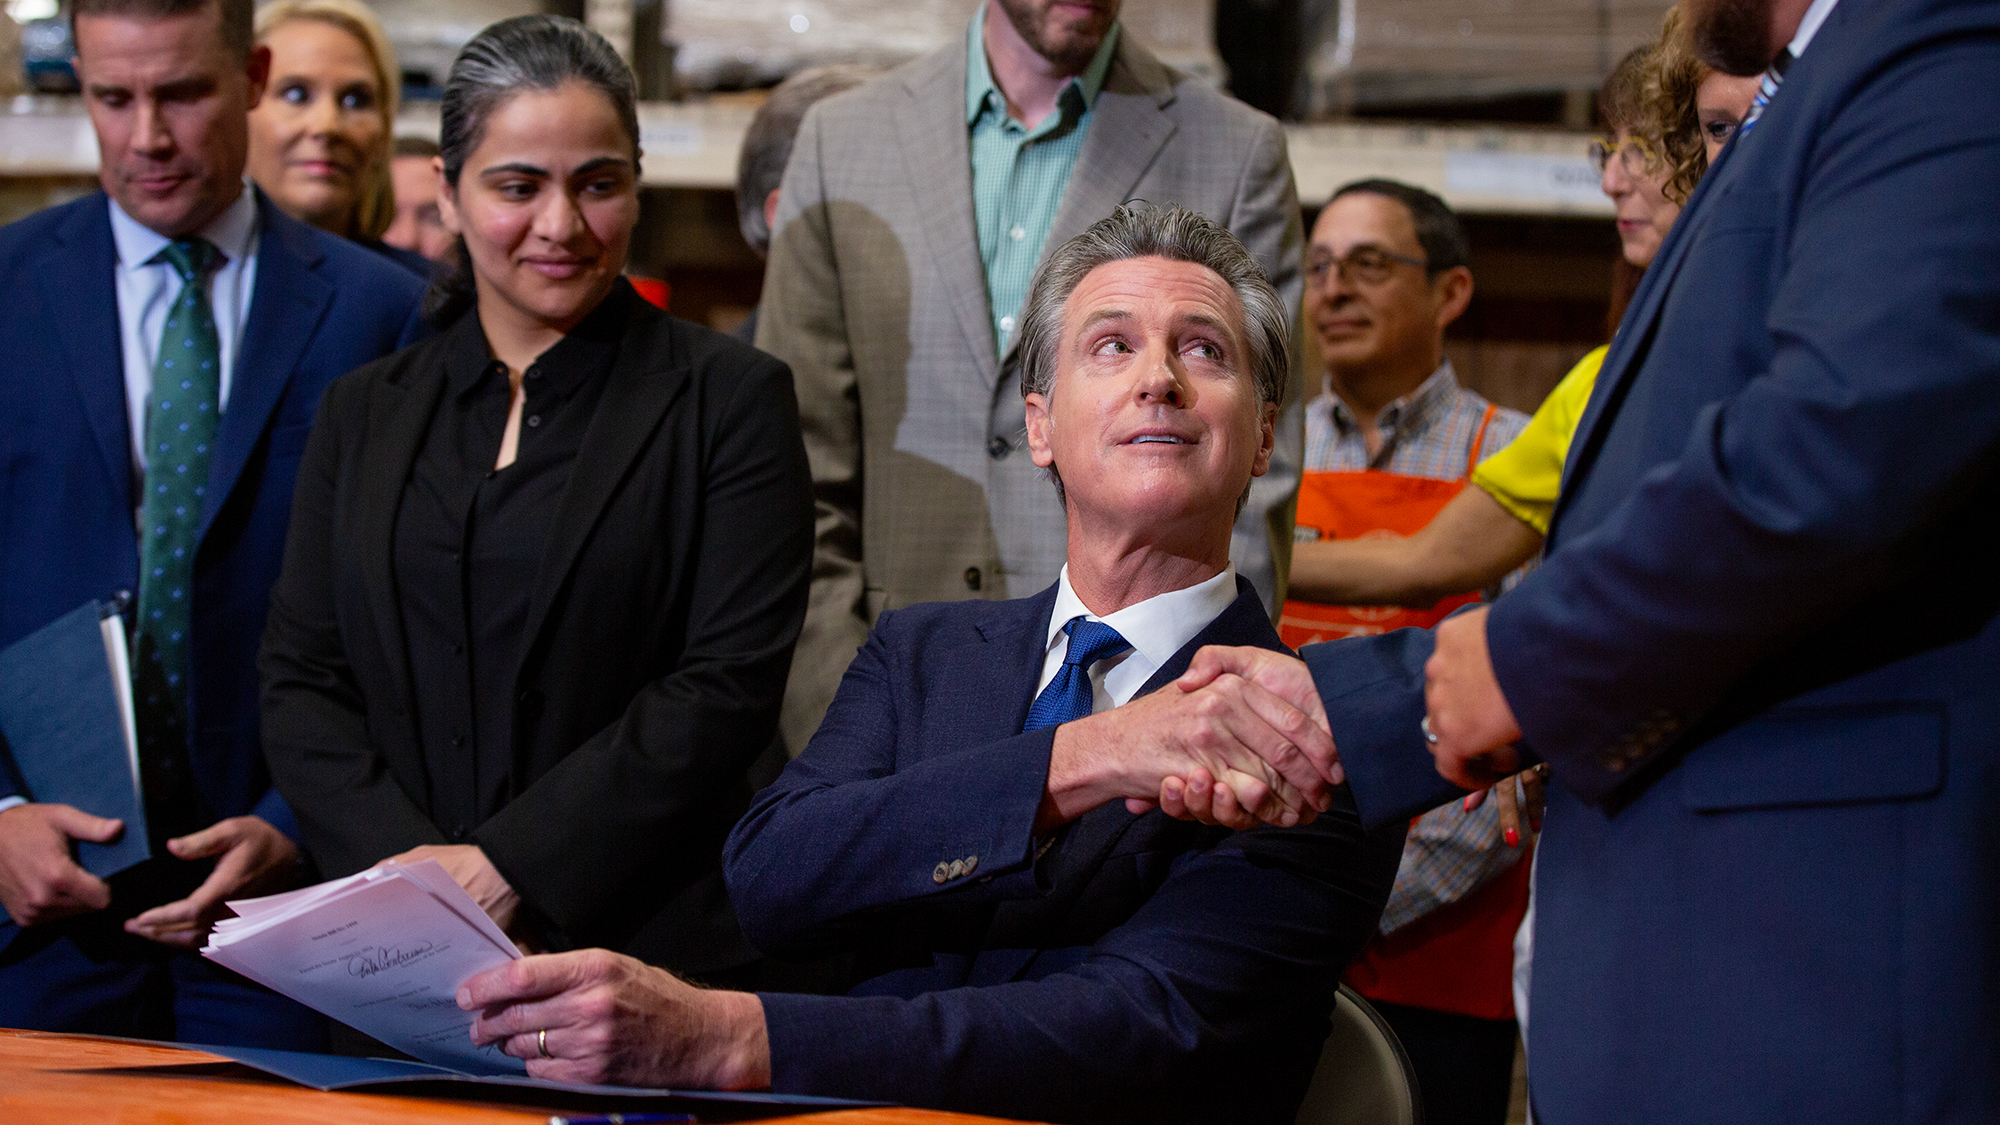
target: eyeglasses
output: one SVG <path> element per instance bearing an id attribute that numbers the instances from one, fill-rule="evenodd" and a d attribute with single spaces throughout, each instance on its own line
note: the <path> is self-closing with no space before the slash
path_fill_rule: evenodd
<path id="1" fill-rule="evenodd" d="M 1595 135 L 1590 141 L 1589 157 L 1597 173 L 1601 178 L 1614 154 L 1619 159 L 1621 167 L 1627 174 L 1637 176 L 1655 172 L 1661 167 L 1661 158 L 1657 151 L 1640 138 L 1630 137 L 1623 141 Z"/>
<path id="2" fill-rule="evenodd" d="M 1307 263 L 1307 281 L 1313 287 L 1323 287 L 1336 269 L 1342 277 L 1354 283 L 1371 286 L 1380 285 L 1389 280 L 1395 266 L 1400 264 L 1428 270 L 1428 263 L 1423 259 L 1392 253 L 1373 246 L 1360 246 L 1337 258 L 1328 253 L 1315 254 Z"/>

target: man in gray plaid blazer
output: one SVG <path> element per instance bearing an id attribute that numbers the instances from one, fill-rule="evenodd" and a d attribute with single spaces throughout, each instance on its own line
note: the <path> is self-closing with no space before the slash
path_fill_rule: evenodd
<path id="1" fill-rule="evenodd" d="M 802 124 L 782 186 L 756 344 L 792 365 L 817 495 L 816 553 L 811 601 L 788 687 L 782 729 L 789 753 L 799 754 L 821 719 L 843 672 L 880 611 L 928 601 L 1027 596 L 1055 582 L 1065 557 L 1065 517 L 1053 485 L 1026 455 L 1024 405 L 1014 376 L 1014 321 L 1043 247 L 1058 246 L 1129 199 L 1184 206 L 1226 226 L 1246 244 L 1291 310 L 1300 302 L 1301 219 L 1284 137 L 1276 121 L 1164 65 L 1117 27 L 1118 0 L 990 0 L 975 13 L 966 38 L 814 107 Z M 1253 483 L 1234 531 L 1232 561 L 1272 609 L 1281 605 L 1303 440 L 1300 379 L 1294 364 L 1269 474 Z"/>

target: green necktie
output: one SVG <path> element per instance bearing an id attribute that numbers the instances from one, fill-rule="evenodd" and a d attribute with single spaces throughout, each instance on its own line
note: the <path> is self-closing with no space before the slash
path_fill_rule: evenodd
<path id="1" fill-rule="evenodd" d="M 184 283 L 167 317 L 154 361 L 152 391 L 146 417 L 146 467 L 141 515 L 141 568 L 137 631 L 139 654 L 135 675 L 141 746 L 177 759 L 185 749 L 188 656 L 195 556 L 212 446 L 219 418 L 220 356 L 218 338 L 207 290 L 208 275 L 224 256 L 213 244 L 195 237 L 170 244 L 153 259 L 171 265 Z"/>

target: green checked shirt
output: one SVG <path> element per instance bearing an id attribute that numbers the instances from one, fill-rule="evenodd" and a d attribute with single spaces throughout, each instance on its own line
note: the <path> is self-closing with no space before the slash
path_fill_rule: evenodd
<path id="1" fill-rule="evenodd" d="M 1115 22 L 1086 70 L 1062 89 L 1056 109 L 1031 130 L 1009 116 L 1005 96 L 994 82 L 983 48 L 985 5 L 974 13 L 967 36 L 967 113 L 973 193 L 979 246 L 985 273 L 998 353 L 1005 355 L 1045 241 L 1057 213 L 1088 128 L 1092 106 L 1108 72 L 1121 29 Z"/>

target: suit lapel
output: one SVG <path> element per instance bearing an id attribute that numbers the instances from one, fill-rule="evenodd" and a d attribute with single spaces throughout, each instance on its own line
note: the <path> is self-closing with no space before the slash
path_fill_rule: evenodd
<path id="1" fill-rule="evenodd" d="M 331 302 L 334 288 L 314 271 L 322 257 L 307 228 L 283 215 L 258 190 L 257 199 L 260 228 L 254 288 L 235 365 L 229 400 L 222 414 L 200 529 L 204 535 L 249 461 Z"/>
<path id="2" fill-rule="evenodd" d="M 1115 58 L 1091 111 L 1091 120 L 1058 212 L 1045 243 L 1042 256 L 1108 215 L 1127 200 L 1178 128 L 1163 110 L 1175 97 L 1169 75 L 1162 65 L 1121 30 Z"/>
<path id="3" fill-rule="evenodd" d="M 1176 124 L 1162 111 L 1174 98 L 1172 83 L 1164 67 L 1122 30 L 1113 63 L 1091 111 L 1089 125 L 1062 201 L 1037 261 L 1045 260 L 1050 253 L 1130 199 L 1145 174 L 1176 131 Z M 1012 339 L 1018 345 L 1019 332 Z"/>
<path id="4" fill-rule="evenodd" d="M 1572 440 L 1547 537 L 1548 547 L 1555 543 L 1556 526 L 1581 480 L 1597 455 L 1627 390 L 1649 353 L 1667 295 L 1711 209 L 1698 206 L 1726 175 L 1730 165 L 1724 161 L 1699 183 L 1645 275 L 1616 334 Z"/>
<path id="5" fill-rule="evenodd" d="M 996 741 L 1020 734 L 1034 695 L 1046 647 L 1046 631 L 1057 588 L 1052 585 L 1033 598 L 979 603 L 979 613 L 963 643 L 942 652 L 947 665 L 926 677 L 930 705 L 951 716 L 973 743 Z"/>
<path id="6" fill-rule="evenodd" d="M 39 272 L 52 326 L 62 326 L 54 333 L 69 360 L 68 376 L 84 409 L 103 467 L 130 502 L 133 486 L 132 443 L 124 380 L 121 326 L 114 275 L 116 252 L 110 224 L 108 199 L 100 193 L 78 207 L 56 231 L 57 246 L 48 253 Z"/>
<path id="7" fill-rule="evenodd" d="M 906 97 L 894 109 L 897 134 L 903 138 L 902 155 L 926 243 L 982 379 L 990 389 L 997 381 L 996 345 L 974 215 L 968 132 L 965 115 L 966 56 L 962 50 L 946 50 L 904 81 Z"/>
<path id="8" fill-rule="evenodd" d="M 444 389 L 444 371 L 433 350 L 430 361 L 407 364 L 400 380 L 378 383 L 369 398 L 363 440 L 358 443 L 366 458 L 359 470 L 356 541 L 361 545 L 362 590 L 384 650 L 382 656 L 396 668 L 395 685 L 402 696 L 398 710 L 413 715 L 414 685 L 394 572 L 394 529 L 402 495 Z"/>
<path id="9" fill-rule="evenodd" d="M 538 639 L 553 606 L 604 511 L 667 410 L 688 383 L 688 373 L 665 347 L 666 319 L 647 307 L 634 309 L 634 319 L 650 320 L 657 332 L 650 334 L 637 327 L 628 331 L 570 473 L 535 584 L 524 631 L 523 664 L 538 648 Z"/>
<path id="10" fill-rule="evenodd" d="M 968 716 L 968 734 L 974 744 L 1010 738 L 1021 733 L 1034 697 L 1046 651 L 1048 627 L 1058 587 L 1053 584 L 1031 599 L 987 603 L 975 625 L 979 640 L 959 648 L 953 656 L 964 664 L 953 673 L 938 678 L 964 694 L 956 713 Z M 987 925 L 985 942 L 999 947 L 982 949 L 970 959 L 965 984 L 980 987 L 1019 979 L 1032 963 L 1038 951 L 1026 937 L 1049 908 L 1046 898 L 997 903 Z M 995 699 L 1007 700 L 1011 706 L 994 707 Z"/>

